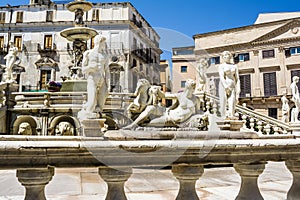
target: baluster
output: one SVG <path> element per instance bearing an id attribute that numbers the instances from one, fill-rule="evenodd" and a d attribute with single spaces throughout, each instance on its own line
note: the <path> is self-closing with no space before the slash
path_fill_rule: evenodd
<path id="1" fill-rule="evenodd" d="M 264 128 L 265 131 L 267 135 L 269 135 L 271 131 L 271 126 L 268 124 L 266 124 Z"/>
<path id="2" fill-rule="evenodd" d="M 216 117 L 217 116 L 218 106 L 216 101 L 214 101 L 213 106 L 213 113 Z"/>
<path id="3" fill-rule="evenodd" d="M 243 124 L 243 128 L 246 129 L 247 129 L 246 122 L 247 124 L 247 115 L 243 114 L 242 119 L 242 120 L 244 123 Z"/>
<path id="4" fill-rule="evenodd" d="M 240 174 L 242 180 L 240 190 L 238 195 L 235 200 L 246 200 L 244 199 L 251 200 L 263 200 L 263 198 L 259 190 L 257 182 L 258 178 L 258 177 L 263 171 L 265 167 L 265 163 L 261 163 L 257 164 L 235 164 L 234 167 L 236 171 Z"/>
<path id="5" fill-rule="evenodd" d="M 261 135 L 262 133 L 263 128 L 262 123 L 263 125 L 262 121 L 258 121 L 257 123 L 258 133 L 259 134 Z"/>
<path id="6" fill-rule="evenodd" d="M 299 191 L 300 185 L 300 161 L 287 161 L 285 162 L 287 167 L 292 174 L 293 176 L 293 182 L 291 187 L 289 191 L 288 190 L 287 199 L 290 200 L 299 200 L 300 198 L 300 189 Z"/>
<path id="7" fill-rule="evenodd" d="M 208 102 L 210 101 L 206 102 L 206 112 L 209 113 L 210 113 L 210 102 Z"/>
<path id="8" fill-rule="evenodd" d="M 200 178 L 204 171 L 203 167 L 202 165 L 192 164 L 180 164 L 176 165 L 172 165 L 172 172 L 175 177 L 179 180 L 180 186 L 180 187 L 176 200 L 199 200 L 195 189 L 195 185 L 196 181 Z"/>
<path id="9" fill-rule="evenodd" d="M 128 180 L 132 173 L 132 169 L 123 167 L 124 168 L 112 168 L 105 166 L 101 166 L 103 167 L 99 167 L 99 174 L 102 178 L 107 184 L 108 188 L 107 193 L 106 200 L 125 200 L 127 199 L 125 194 L 124 187 L 125 182 Z"/>
<path id="10" fill-rule="evenodd" d="M 253 117 L 251 117 L 250 120 L 250 130 L 253 131 L 254 131 L 254 130 L 255 122 L 254 124 L 255 121 Z"/>
<path id="11" fill-rule="evenodd" d="M 45 191 L 45 187 L 51 180 L 54 174 L 54 169 L 53 167 L 50 167 L 46 168 L 37 168 L 19 169 L 17 170 L 17 174 L 18 180 L 25 188 L 26 189 L 25 200 L 46 200 Z"/>
<path id="12" fill-rule="evenodd" d="M 279 133 L 279 127 L 275 125 L 273 128 L 274 132 L 274 135 L 278 135 Z"/>

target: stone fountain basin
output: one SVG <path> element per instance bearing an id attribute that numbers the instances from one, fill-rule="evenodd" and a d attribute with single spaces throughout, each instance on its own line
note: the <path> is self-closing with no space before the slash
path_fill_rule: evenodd
<path id="1" fill-rule="evenodd" d="M 98 34 L 96 30 L 91 28 L 85 27 L 71 27 L 73 28 L 68 28 L 61 31 L 60 35 L 68 40 L 73 42 L 73 41 L 77 40 L 86 41 L 90 39 Z"/>
<path id="2" fill-rule="evenodd" d="M 83 1 L 81 0 L 76 0 L 78 1 L 68 3 L 67 5 L 67 9 L 72 12 L 74 12 L 78 9 L 80 9 L 84 12 L 89 11 L 92 7 L 92 3 Z"/>

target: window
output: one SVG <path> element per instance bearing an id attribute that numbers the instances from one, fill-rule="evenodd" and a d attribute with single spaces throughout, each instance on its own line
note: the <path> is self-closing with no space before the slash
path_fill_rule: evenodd
<path id="1" fill-rule="evenodd" d="M 5 19 L 6 13 L 4 12 L 0 12 L 0 23 L 5 23 Z"/>
<path id="2" fill-rule="evenodd" d="M 44 49 L 52 49 L 52 35 L 45 35 L 44 40 Z"/>
<path id="3" fill-rule="evenodd" d="M 137 48 L 137 42 L 136 38 L 133 38 L 133 50 L 136 50 Z"/>
<path id="4" fill-rule="evenodd" d="M 137 62 L 136 59 L 133 59 L 132 65 L 131 68 L 132 68 L 137 66 Z"/>
<path id="5" fill-rule="evenodd" d="M 52 22 L 53 20 L 53 11 L 47 11 L 46 14 L 46 22 Z"/>
<path id="6" fill-rule="evenodd" d="M 240 97 L 250 97 L 251 95 L 251 79 L 250 74 L 246 75 L 240 75 L 240 87 L 241 91 L 240 93 Z"/>
<path id="7" fill-rule="evenodd" d="M 181 81 L 181 88 L 185 88 L 186 81 Z"/>
<path id="8" fill-rule="evenodd" d="M 110 72 L 110 85 L 111 91 L 109 92 L 121 92 L 120 79 L 120 71 L 118 70 L 114 70 Z"/>
<path id="9" fill-rule="evenodd" d="M 275 54 L 274 49 L 272 50 L 266 50 L 262 51 L 262 57 L 265 58 L 274 58 L 275 56 Z"/>
<path id="10" fill-rule="evenodd" d="M 291 48 L 290 49 L 290 55 L 300 54 L 300 47 L 293 47 Z"/>
<path id="11" fill-rule="evenodd" d="M 209 59 L 210 64 L 220 64 L 220 57 L 213 57 Z"/>
<path id="12" fill-rule="evenodd" d="M 272 96 L 277 95 L 277 87 L 276 76 L 276 72 L 272 72 L 270 73 L 265 73 L 263 74 L 264 88 L 264 95 L 267 96 Z"/>
<path id="13" fill-rule="evenodd" d="M 40 89 L 42 90 L 47 89 L 47 83 L 50 81 L 51 77 L 51 70 L 41 70 L 40 83 Z"/>
<path id="14" fill-rule="evenodd" d="M 181 66 L 181 73 L 186 73 L 187 71 L 187 66 Z"/>
<path id="15" fill-rule="evenodd" d="M 4 48 L 4 36 L 0 36 L 0 50 L 3 50 Z"/>
<path id="16" fill-rule="evenodd" d="M 94 9 L 92 15 L 92 21 L 99 21 L 99 9 Z"/>
<path id="17" fill-rule="evenodd" d="M 268 108 L 268 116 L 272 117 L 273 118 L 277 119 L 277 108 Z"/>
<path id="18" fill-rule="evenodd" d="M 20 52 L 22 49 L 22 36 L 15 36 L 14 39 L 14 43 L 15 47 L 17 47 Z"/>
<path id="19" fill-rule="evenodd" d="M 250 60 L 250 56 L 249 53 L 245 53 L 241 54 L 238 54 L 238 57 L 239 61 L 249 61 Z"/>
<path id="20" fill-rule="evenodd" d="M 17 23 L 22 23 L 23 21 L 23 12 L 17 12 L 16 24 Z"/>

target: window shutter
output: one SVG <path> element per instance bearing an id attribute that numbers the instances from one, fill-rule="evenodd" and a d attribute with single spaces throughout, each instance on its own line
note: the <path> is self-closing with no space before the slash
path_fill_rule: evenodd
<path id="1" fill-rule="evenodd" d="M 273 73 L 264 73 L 264 95 L 267 96 L 273 96 L 277 95 L 277 87 L 276 76 L 276 72 L 271 72 Z"/>
<path id="2" fill-rule="evenodd" d="M 251 79 L 250 74 L 246 75 L 241 75 L 240 78 L 240 87 L 241 91 L 240 93 L 240 97 L 246 97 L 246 94 L 250 94 L 251 97 Z"/>

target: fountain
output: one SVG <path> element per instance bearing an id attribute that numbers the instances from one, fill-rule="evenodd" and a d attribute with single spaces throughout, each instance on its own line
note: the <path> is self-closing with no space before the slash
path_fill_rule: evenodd
<path id="1" fill-rule="evenodd" d="M 98 34 L 96 30 L 85 26 L 83 18 L 83 13 L 89 11 L 92 7 L 92 3 L 88 2 L 84 0 L 76 0 L 67 4 L 67 9 L 70 11 L 75 13 L 74 27 L 68 28 L 61 31 L 60 35 L 65 38 L 69 41 L 73 42 L 73 53 L 74 55 L 73 66 L 70 67 L 70 73 L 68 79 L 63 82 L 62 85 L 61 91 L 86 91 L 86 80 L 83 80 L 83 75 L 81 69 L 82 62 L 83 56 L 83 52 L 87 50 L 86 41 L 92 38 Z"/>

